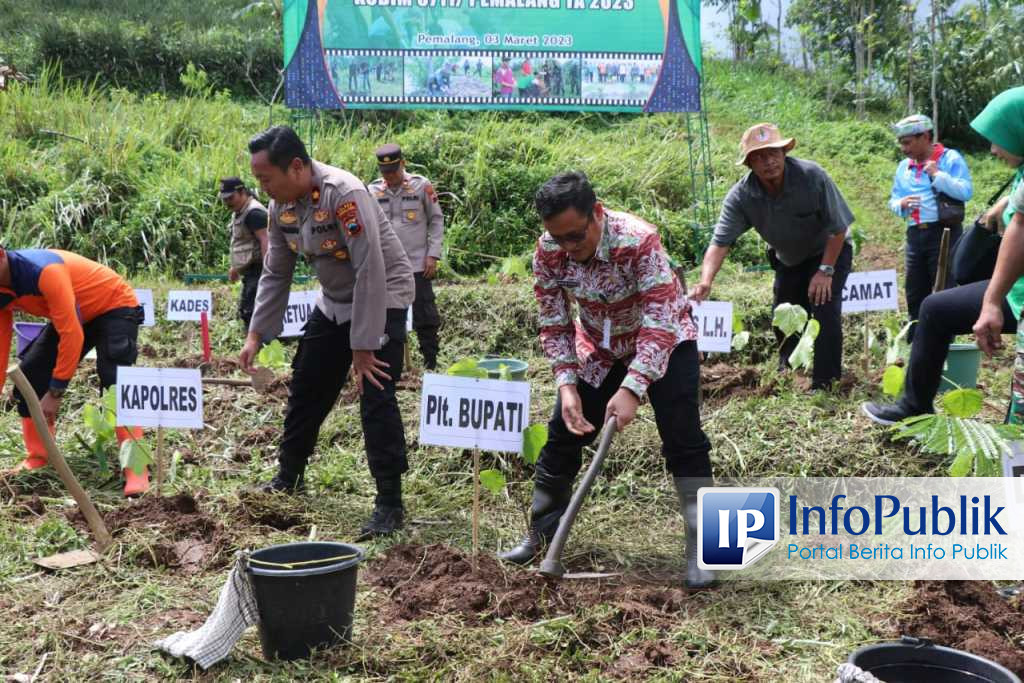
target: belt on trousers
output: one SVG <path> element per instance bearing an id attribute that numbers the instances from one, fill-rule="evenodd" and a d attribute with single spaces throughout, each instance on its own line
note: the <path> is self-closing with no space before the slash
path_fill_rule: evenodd
<path id="1" fill-rule="evenodd" d="M 927 222 L 925 223 L 913 224 L 908 227 L 922 230 L 934 227 L 940 226 L 940 222 Z"/>

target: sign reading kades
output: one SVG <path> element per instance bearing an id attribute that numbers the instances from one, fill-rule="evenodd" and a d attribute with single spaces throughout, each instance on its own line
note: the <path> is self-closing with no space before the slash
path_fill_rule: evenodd
<path id="1" fill-rule="evenodd" d="M 518 453 L 522 448 L 522 432 L 527 427 L 530 413 L 530 384 L 526 382 L 478 379 L 426 373 L 423 378 L 419 440 L 422 444 Z"/>
<path id="2" fill-rule="evenodd" d="M 705 301 L 701 303 L 692 305 L 691 313 L 698 330 L 698 336 L 697 343 L 699 351 L 727 353 L 731 352 L 732 332 L 733 306 L 731 302 L 721 302 Z"/>
<path id="3" fill-rule="evenodd" d="M 134 426 L 203 429 L 203 397 L 200 371 L 196 369 L 118 367 L 116 389 L 117 395 L 116 424 Z"/>
<path id="4" fill-rule="evenodd" d="M 134 291 L 139 304 L 144 308 L 144 321 L 141 326 L 151 327 L 155 325 L 155 310 L 153 293 L 151 289 L 135 289 Z"/>
<path id="5" fill-rule="evenodd" d="M 210 291 L 188 290 L 170 290 L 168 296 L 167 319 L 171 321 L 199 321 L 202 313 L 206 311 L 208 318 L 212 316 L 212 295 Z"/>
<path id="6" fill-rule="evenodd" d="M 294 337 L 301 336 L 303 328 L 312 314 L 315 307 L 318 293 L 315 289 L 290 292 L 287 306 L 283 318 L 283 329 L 280 337 Z"/>
<path id="7" fill-rule="evenodd" d="M 843 290 L 842 301 L 842 314 L 871 311 L 899 310 L 897 274 L 895 270 L 874 271 L 850 273 Z"/>

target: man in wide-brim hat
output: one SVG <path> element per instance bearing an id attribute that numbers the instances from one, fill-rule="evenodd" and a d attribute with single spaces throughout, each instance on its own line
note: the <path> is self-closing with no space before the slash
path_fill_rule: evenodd
<path id="1" fill-rule="evenodd" d="M 829 175 L 816 163 L 788 156 L 796 143 L 795 138 L 783 138 L 775 124 L 759 123 L 749 128 L 741 138 L 739 164 L 751 169 L 727 194 L 710 244 L 704 256 L 700 281 L 692 290 L 691 299 L 700 302 L 709 296 L 712 283 L 731 247 L 744 232 L 753 227 L 768 245 L 768 258 L 775 272 L 773 308 L 782 303 L 800 304 L 820 323 L 820 331 L 814 345 L 813 389 L 827 388 L 842 376 L 841 300 L 843 287 L 852 265 L 852 245 L 849 228 L 854 218 L 841 193 Z M 781 331 L 776 330 L 780 345 L 780 368 L 785 368 L 798 340 L 796 334 L 783 342 Z"/>

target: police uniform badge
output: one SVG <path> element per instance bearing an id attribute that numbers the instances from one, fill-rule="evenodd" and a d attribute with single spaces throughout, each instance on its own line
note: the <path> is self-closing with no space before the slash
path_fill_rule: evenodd
<path id="1" fill-rule="evenodd" d="M 345 261 L 349 260 L 349 253 L 347 249 L 340 249 L 334 252 L 334 257 L 340 261 Z"/>
<path id="2" fill-rule="evenodd" d="M 412 210 L 410 210 L 406 212 L 406 219 L 409 221 L 415 221 L 417 216 L 416 211 Z"/>
<path id="3" fill-rule="evenodd" d="M 321 194 L 319 188 L 314 188 L 311 193 L 311 199 L 314 204 L 318 203 L 320 199 Z"/>
<path id="4" fill-rule="evenodd" d="M 330 239 L 326 239 L 328 240 L 323 241 L 321 245 L 321 249 L 326 251 L 330 251 L 335 249 L 338 244 L 336 240 Z"/>
<path id="5" fill-rule="evenodd" d="M 298 222 L 298 218 L 294 211 L 290 210 L 287 210 L 282 212 L 279 216 L 279 220 L 281 224 L 288 225 L 293 225 Z"/>
<path id="6" fill-rule="evenodd" d="M 328 211 L 324 209 L 319 209 L 314 212 L 314 220 L 319 223 L 323 223 L 327 221 L 330 215 Z"/>
<path id="7" fill-rule="evenodd" d="M 359 218 L 357 205 L 353 202 L 347 202 L 336 208 L 336 215 L 339 222 L 343 227 L 349 237 L 356 237 L 361 234 L 363 227 Z"/>

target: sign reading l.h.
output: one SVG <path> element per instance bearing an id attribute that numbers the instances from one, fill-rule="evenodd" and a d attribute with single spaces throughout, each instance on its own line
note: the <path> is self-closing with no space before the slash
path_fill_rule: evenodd
<path id="1" fill-rule="evenodd" d="M 195 369 L 130 367 L 122 366 L 117 369 L 116 395 L 117 399 L 116 412 L 117 424 L 145 427 L 161 427 L 203 429 L 203 397 L 200 371 Z"/>
<path id="2" fill-rule="evenodd" d="M 171 321 L 199 321 L 202 313 L 206 313 L 208 318 L 212 317 L 212 295 L 210 291 L 192 290 L 170 290 L 168 296 L 167 319 Z"/>
<path id="3" fill-rule="evenodd" d="M 433 374 L 425 374 L 423 380 L 419 443 L 442 446 L 519 453 L 522 448 L 522 432 L 528 425 L 530 410 L 530 384 L 526 382 L 480 379 Z"/>
<path id="4" fill-rule="evenodd" d="M 702 487 L 698 493 L 698 564 L 702 569 L 719 570 L 735 570 L 747 567 L 762 557 L 779 541 L 779 491 L 774 488 L 750 488 Z"/>
<path id="5" fill-rule="evenodd" d="M 842 314 L 871 311 L 899 310 L 897 274 L 895 270 L 874 271 L 850 273 L 844 287 L 842 297 Z"/>
<path id="6" fill-rule="evenodd" d="M 692 303 L 691 313 L 698 331 L 697 347 L 699 351 L 728 353 L 731 351 L 732 337 L 733 304 L 729 302 L 705 301 L 701 303 Z"/>
<path id="7" fill-rule="evenodd" d="M 283 328 L 280 337 L 294 337 L 301 336 L 303 328 L 314 310 L 319 293 L 315 290 L 303 290 L 290 293 L 288 303 L 283 318 Z"/>

